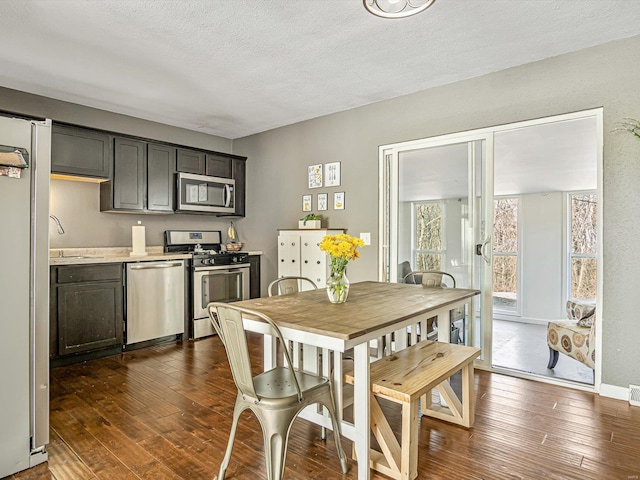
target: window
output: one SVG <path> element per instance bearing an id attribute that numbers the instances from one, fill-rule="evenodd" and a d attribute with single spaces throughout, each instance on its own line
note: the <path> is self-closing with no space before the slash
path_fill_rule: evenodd
<path id="1" fill-rule="evenodd" d="M 493 265 L 493 302 L 495 309 L 517 312 L 518 306 L 518 199 L 514 198 L 499 198 L 494 201 Z"/>
<path id="2" fill-rule="evenodd" d="M 569 194 L 570 221 L 569 284 L 570 299 L 596 299 L 596 293 L 597 217 L 597 194 L 593 193 Z"/>
<path id="3" fill-rule="evenodd" d="M 444 204 L 440 202 L 413 203 L 414 234 L 413 239 L 413 254 L 415 270 L 441 270 L 445 242 L 444 237 Z"/>

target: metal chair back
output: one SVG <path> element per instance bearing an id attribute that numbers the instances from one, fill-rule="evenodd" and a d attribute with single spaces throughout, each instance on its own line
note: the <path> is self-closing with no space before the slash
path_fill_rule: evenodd
<path id="1" fill-rule="evenodd" d="M 270 283 L 268 287 L 268 292 L 269 296 L 282 295 L 297 293 L 302 290 L 306 286 L 312 289 L 317 289 L 317 285 L 310 279 L 306 277 L 296 276 L 285 276 L 277 279 Z"/>

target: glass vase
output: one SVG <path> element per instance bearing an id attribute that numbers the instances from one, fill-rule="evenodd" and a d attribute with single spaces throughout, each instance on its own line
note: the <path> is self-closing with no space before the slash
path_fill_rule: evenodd
<path id="1" fill-rule="evenodd" d="M 332 272 L 328 278 L 326 284 L 327 294 L 330 302 L 334 304 L 344 303 L 347 299 L 349 288 L 349 281 L 344 271 L 342 272 Z"/>

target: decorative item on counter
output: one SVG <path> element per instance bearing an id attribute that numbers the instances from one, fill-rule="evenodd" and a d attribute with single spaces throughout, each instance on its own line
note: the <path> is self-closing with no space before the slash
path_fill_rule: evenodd
<path id="1" fill-rule="evenodd" d="M 226 245 L 226 251 L 240 251 L 244 243 L 237 241 L 237 234 L 233 222 L 231 222 L 227 232 L 228 237 L 228 241 Z"/>
<path id="2" fill-rule="evenodd" d="M 331 303 L 344 303 L 347 299 L 349 288 L 349 281 L 344 272 L 349 261 L 359 258 L 360 254 L 357 248 L 366 246 L 363 240 L 343 233 L 344 234 L 328 235 L 324 236 L 319 245 L 320 249 L 326 252 L 330 255 L 330 275 L 327 280 L 326 285 L 328 297 Z"/>
<path id="3" fill-rule="evenodd" d="M 312 212 L 299 220 L 298 224 L 298 228 L 303 229 L 320 229 L 321 225 L 322 215 L 317 215 Z"/>
<path id="4" fill-rule="evenodd" d="M 138 220 L 137 225 L 132 226 L 132 251 L 129 256 L 147 256 L 145 241 L 145 227 L 140 223 L 142 222 Z"/>

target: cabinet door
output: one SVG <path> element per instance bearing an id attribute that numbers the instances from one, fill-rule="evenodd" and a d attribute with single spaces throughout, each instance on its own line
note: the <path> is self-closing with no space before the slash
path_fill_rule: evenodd
<path id="1" fill-rule="evenodd" d="M 172 212 L 174 209 L 174 201 L 176 158 L 176 149 L 170 146 L 150 143 L 148 146 L 147 169 L 147 209 L 151 211 L 161 211 Z"/>
<path id="2" fill-rule="evenodd" d="M 232 159 L 228 157 L 220 155 L 206 153 L 206 167 L 205 169 L 206 175 L 211 176 L 226 178 L 232 178 Z"/>
<path id="3" fill-rule="evenodd" d="M 85 129 L 75 128 L 58 125 L 53 125 L 51 143 L 51 172 L 55 173 L 108 179 L 110 174 L 111 154 L 110 136 L 101 132 Z"/>
<path id="4" fill-rule="evenodd" d="M 86 283 L 61 285 L 57 289 L 58 345 L 58 355 L 64 355 L 89 351 L 122 344 L 123 334 L 122 297 L 122 285 L 121 281 Z"/>
<path id="5" fill-rule="evenodd" d="M 249 255 L 248 259 L 250 266 L 250 299 L 261 297 L 260 266 L 260 262 L 261 260 L 259 255 Z"/>
<path id="6" fill-rule="evenodd" d="M 116 138 L 114 142 L 114 155 L 113 190 L 113 207 L 116 209 L 135 210 L 143 210 L 146 202 L 146 143 L 125 138 Z"/>
<path id="7" fill-rule="evenodd" d="M 300 236 L 280 235 L 278 238 L 278 276 L 300 276 L 301 272 L 300 265 Z"/>
<path id="8" fill-rule="evenodd" d="M 193 150 L 179 148 L 177 151 L 177 171 L 182 172 L 204 175 L 205 173 L 205 153 Z"/>
<path id="9" fill-rule="evenodd" d="M 239 159 L 232 159 L 232 177 L 235 181 L 235 216 L 241 217 L 245 217 L 246 178 L 246 161 Z"/>
<path id="10" fill-rule="evenodd" d="M 301 236 L 301 272 L 302 276 L 309 278 L 315 282 L 319 289 L 326 286 L 327 270 L 327 254 L 319 248 L 319 244 L 323 237 L 323 234 L 317 235 L 307 234 Z"/>

